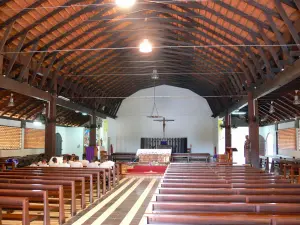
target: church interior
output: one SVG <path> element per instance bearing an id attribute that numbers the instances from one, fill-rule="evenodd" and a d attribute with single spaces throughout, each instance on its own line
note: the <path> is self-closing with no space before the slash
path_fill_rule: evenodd
<path id="1" fill-rule="evenodd" d="M 0 0 L 0 225 L 149 225 L 300 225 L 300 24 L 300 0 Z"/>

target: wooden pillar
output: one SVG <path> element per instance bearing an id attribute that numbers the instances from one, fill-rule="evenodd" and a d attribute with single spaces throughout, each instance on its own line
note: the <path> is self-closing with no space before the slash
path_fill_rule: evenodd
<path id="1" fill-rule="evenodd" d="M 90 127 L 90 141 L 89 146 L 94 146 L 94 147 L 98 146 L 96 144 L 96 127 L 97 129 L 96 120 L 96 116 L 94 111 L 92 115 L 91 114 Z"/>
<path id="2" fill-rule="evenodd" d="M 231 144 L 231 116 L 227 111 L 225 118 L 225 148 L 228 147 L 232 147 Z"/>
<path id="3" fill-rule="evenodd" d="M 251 163 L 254 167 L 258 168 L 260 167 L 259 162 L 259 129 L 258 110 L 258 101 L 254 99 L 253 98 L 253 92 L 249 90 L 248 95 L 248 111 L 249 131 L 249 135 L 250 143 L 251 155 L 250 153 L 251 159 Z"/>
<path id="4" fill-rule="evenodd" d="M 0 51 L 0 76 L 3 76 L 3 60 L 4 58 L 2 54 L 1 53 Z"/>
<path id="5" fill-rule="evenodd" d="M 51 95 L 51 98 L 47 105 L 47 119 L 45 125 L 46 125 L 45 130 L 45 153 L 47 157 L 51 157 L 56 155 L 56 98 L 57 100 L 56 96 Z"/>

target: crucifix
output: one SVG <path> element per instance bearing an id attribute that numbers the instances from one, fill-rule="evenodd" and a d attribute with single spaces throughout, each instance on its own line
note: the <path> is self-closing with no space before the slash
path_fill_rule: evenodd
<path id="1" fill-rule="evenodd" d="M 162 120 L 155 120 L 153 121 L 163 122 L 163 138 L 165 138 L 165 132 L 166 122 L 169 122 L 174 121 L 176 120 L 167 119 L 166 120 L 164 116 Z"/>

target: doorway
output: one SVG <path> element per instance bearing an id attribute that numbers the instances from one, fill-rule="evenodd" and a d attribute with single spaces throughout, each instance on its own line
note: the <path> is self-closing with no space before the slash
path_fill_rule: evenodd
<path id="1" fill-rule="evenodd" d="M 56 133 L 56 154 L 54 155 L 59 156 L 63 155 L 62 154 L 62 138 L 60 134 L 58 133 Z"/>

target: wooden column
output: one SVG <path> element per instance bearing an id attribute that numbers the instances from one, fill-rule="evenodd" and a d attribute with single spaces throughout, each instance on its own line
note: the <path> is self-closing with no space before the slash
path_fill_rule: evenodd
<path id="1" fill-rule="evenodd" d="M 249 131 L 250 146 L 251 152 L 251 163 L 254 167 L 258 168 L 260 167 L 259 162 L 259 129 L 258 110 L 258 104 L 257 100 L 253 99 L 253 92 L 249 90 L 248 95 L 248 111 Z"/>
<path id="2" fill-rule="evenodd" d="M 47 108 L 47 119 L 45 125 L 46 125 L 45 130 L 45 153 L 47 157 L 51 157 L 56 155 L 56 103 L 57 97 L 52 95 L 51 96 L 49 103 L 48 101 Z"/>
<path id="3" fill-rule="evenodd" d="M 94 146 L 94 147 L 98 146 L 96 144 L 96 127 L 97 129 L 96 120 L 96 115 L 94 111 L 92 115 L 91 114 L 90 127 L 90 141 L 89 146 Z"/>
<path id="4" fill-rule="evenodd" d="M 232 147 L 231 144 L 231 116 L 227 111 L 225 118 L 225 148 L 228 147 Z"/>

